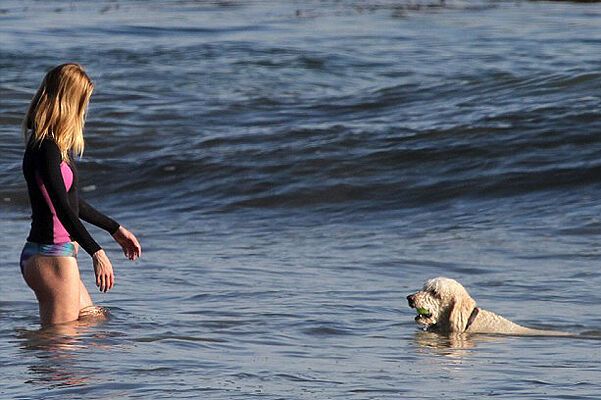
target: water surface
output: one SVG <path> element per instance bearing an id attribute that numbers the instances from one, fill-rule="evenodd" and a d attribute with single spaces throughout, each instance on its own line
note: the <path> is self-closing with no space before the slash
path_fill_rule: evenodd
<path id="1" fill-rule="evenodd" d="M 316 1 L 38 2 L 8 0 L 0 8 L 0 230 L 0 322 L 0 397 L 20 399 L 193 398 L 228 399 L 356 399 L 415 398 L 598 399 L 600 387 L 601 273 L 599 269 L 601 140 L 600 4 L 483 1 L 477 2 Z M 90 227 L 115 264 L 117 285 L 108 295 L 92 293 L 96 302 L 113 310 L 111 320 L 99 325 L 39 333 L 36 301 L 18 273 L 18 257 L 29 227 L 29 206 L 20 168 L 22 149 L 18 125 L 45 70 L 68 60 L 83 63 L 96 84 L 86 126 L 87 150 L 79 165 L 84 197 L 139 235 L 145 254 L 139 262 L 127 263 L 106 234 Z M 429 278 L 442 274 L 462 281 L 481 306 L 528 326 L 586 333 L 588 338 L 471 337 L 458 341 L 419 331 L 404 298 Z M 84 283 L 94 288 L 89 256 L 79 256 Z"/>

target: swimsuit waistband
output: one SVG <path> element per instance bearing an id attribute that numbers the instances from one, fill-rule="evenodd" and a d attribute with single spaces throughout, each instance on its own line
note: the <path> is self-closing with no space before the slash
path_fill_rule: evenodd
<path id="1" fill-rule="evenodd" d="M 31 242 L 26 242 L 22 251 L 20 261 L 21 272 L 23 272 L 25 262 L 31 257 L 36 255 L 51 256 L 58 256 L 75 257 L 77 256 L 78 248 L 74 242 L 68 242 L 56 244 L 46 244 Z"/>

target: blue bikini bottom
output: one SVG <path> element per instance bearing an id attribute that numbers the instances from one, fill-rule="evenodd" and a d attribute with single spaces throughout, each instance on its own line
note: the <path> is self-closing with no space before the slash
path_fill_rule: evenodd
<path id="1" fill-rule="evenodd" d="M 24 269 L 24 265 L 27 260 L 33 256 L 37 255 L 50 256 L 58 256 L 77 257 L 77 248 L 74 242 L 69 242 L 57 244 L 43 244 L 31 242 L 26 242 L 21 254 L 20 261 L 20 268 L 23 275 Z"/>

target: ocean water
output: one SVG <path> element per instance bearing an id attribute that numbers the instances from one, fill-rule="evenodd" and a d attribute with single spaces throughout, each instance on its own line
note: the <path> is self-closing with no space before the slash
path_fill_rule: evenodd
<path id="1" fill-rule="evenodd" d="M 187 1 L 4 1 L 0 3 L 0 355 L 0 399 L 41 399 L 202 398 L 213 399 L 601 399 L 601 217 L 601 3 L 502 1 Z M 106 295 L 95 292 L 90 258 L 79 255 L 82 277 L 97 303 L 111 309 L 111 318 L 103 324 L 40 332 L 35 298 L 19 274 L 18 257 L 29 228 L 29 205 L 20 167 L 23 152 L 18 125 L 45 71 L 66 60 L 84 63 L 96 86 L 87 118 L 85 155 L 79 162 L 83 197 L 137 234 L 143 246 L 142 260 L 127 262 L 108 235 L 91 226 L 90 231 L 107 250 L 116 270 L 116 287 Z M 420 331 L 404 299 L 427 279 L 441 274 L 461 281 L 480 305 L 526 326 L 572 331 L 574 338 L 475 336 L 458 340 Z"/>

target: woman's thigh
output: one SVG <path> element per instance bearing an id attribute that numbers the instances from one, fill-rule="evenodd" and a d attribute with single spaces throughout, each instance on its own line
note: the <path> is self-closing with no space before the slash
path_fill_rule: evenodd
<path id="1" fill-rule="evenodd" d="M 43 326 L 73 321 L 78 319 L 80 307 L 80 296 L 81 284 L 79 270 L 76 259 L 72 257 L 38 256 L 32 257 L 24 263 L 24 277 L 26 282 L 34 291 L 39 303 L 41 325 Z"/>
<path id="2" fill-rule="evenodd" d="M 86 308 L 94 306 L 93 302 L 89 293 L 82 280 L 80 280 L 80 311 Z M 77 242 L 73 242 L 75 246 L 77 255 L 79 248 L 79 246 Z"/>

